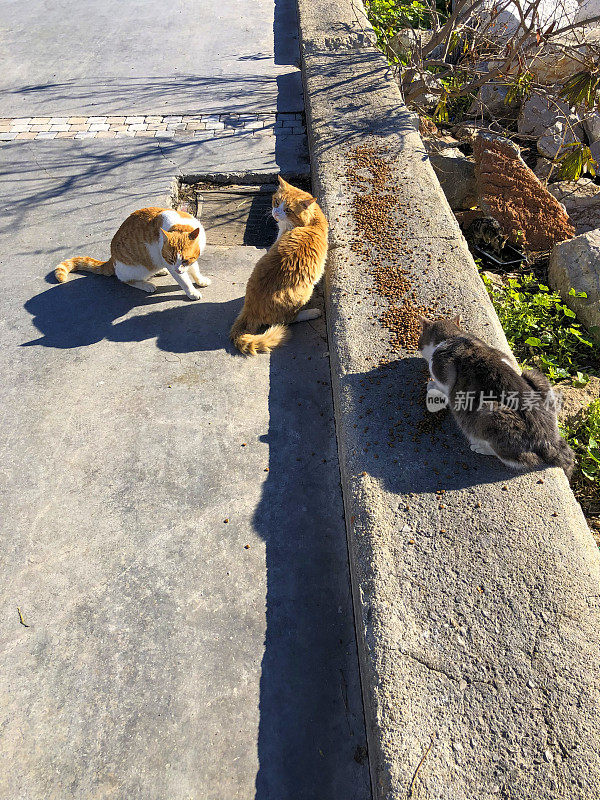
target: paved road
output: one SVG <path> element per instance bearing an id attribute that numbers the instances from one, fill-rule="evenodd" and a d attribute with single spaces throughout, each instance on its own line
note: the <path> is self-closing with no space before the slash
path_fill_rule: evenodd
<path id="1" fill-rule="evenodd" d="M 0 78 L 0 117 L 87 115 L 111 113 L 173 114 L 262 110 L 302 111 L 295 0 L 255 0 L 250 4 L 245 0 L 172 0 L 168 5 L 154 0 L 89 0 L 85 2 L 32 0 L 24 4 L 3 0 L 0 39 L 3 69 Z"/>
<path id="2" fill-rule="evenodd" d="M 321 323 L 297 326 L 289 345 L 269 358 L 246 360 L 231 351 L 226 333 L 240 305 L 245 280 L 260 251 L 246 247 L 208 249 L 203 268 L 215 280 L 196 304 L 162 278 L 162 290 L 149 297 L 110 278 L 82 275 L 56 286 L 50 271 L 64 256 L 81 252 L 102 257 L 118 223 L 136 206 L 165 203 L 174 179 L 183 172 L 282 168 L 284 148 L 268 135 L 252 146 L 236 135 L 214 139 L 14 140 L 0 144 L 1 356 L 0 581 L 0 799 L 256 800 L 366 800 L 369 795 L 364 733 L 324 329 Z M 273 87 L 280 72 L 274 54 L 294 45 L 273 45 L 273 6 L 260 1 L 260 12 L 242 19 L 242 5 L 230 1 L 215 4 L 228 26 L 206 32 L 198 20 L 189 39 L 187 13 L 164 19 L 164 7 L 155 2 L 126 6 L 132 17 L 125 30 L 116 12 L 99 19 L 99 5 L 85 4 L 93 21 L 117 86 L 142 48 L 148 55 L 160 34 L 174 53 L 178 41 L 186 41 L 186 68 L 193 71 L 220 38 L 228 44 L 234 19 L 239 53 L 268 56 L 236 68 L 269 76 Z M 45 84 L 51 73 L 64 85 L 70 68 L 40 57 L 58 46 L 47 26 L 63 19 L 78 59 L 89 34 L 80 4 L 62 3 L 59 12 L 33 3 L 23 13 L 38 8 L 40 28 L 10 24 L 12 3 L 0 3 L 9 24 L 3 42 L 15 43 L 14 64 L 41 29 L 37 63 L 6 70 L 3 112 L 7 117 L 84 112 L 80 93 L 69 84 L 42 109 L 37 90 L 28 102 L 22 87 Z M 121 97 L 101 93 L 110 70 L 91 58 L 75 71 L 77 87 L 96 79 L 105 114 L 117 113 Z M 169 89 L 185 56 L 178 54 L 165 85 L 165 105 L 184 111 Z M 295 145 L 287 149 L 287 170 L 302 163 Z M 244 97 L 246 107 L 265 111 L 264 96 Z M 225 62 L 211 65 L 214 74 L 233 71 Z M 154 74 L 166 63 L 162 51 L 153 61 Z"/>

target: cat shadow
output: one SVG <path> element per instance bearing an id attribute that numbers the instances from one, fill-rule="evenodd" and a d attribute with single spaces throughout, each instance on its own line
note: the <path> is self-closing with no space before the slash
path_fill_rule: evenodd
<path id="1" fill-rule="evenodd" d="M 240 310 L 244 298 L 221 302 L 190 301 L 178 286 L 159 286 L 154 294 L 146 294 L 115 279 L 102 276 L 88 275 L 79 277 L 71 277 L 65 284 L 56 284 L 27 301 L 23 307 L 33 316 L 33 323 L 42 335 L 21 346 L 40 346 L 61 349 L 70 349 L 92 345 L 103 340 L 115 342 L 138 342 L 156 338 L 156 346 L 165 352 L 182 353 L 224 349 L 232 353 L 236 352 L 228 338 L 228 325 Z M 174 294 L 181 297 L 177 305 L 160 308 L 163 303 L 174 299 Z M 129 315 L 136 308 L 136 313 Z"/>
<path id="2" fill-rule="evenodd" d="M 347 376 L 351 396 L 362 398 L 358 412 L 356 441 L 358 446 L 353 457 L 353 473 L 365 472 L 381 481 L 386 490 L 400 495 L 410 493 L 429 493 L 441 490 L 459 490 L 487 484 L 504 483 L 516 474 L 496 458 L 477 454 L 470 450 L 470 445 L 447 410 L 432 413 L 426 410 L 425 396 L 428 373 L 426 362 L 419 357 L 407 357 L 368 371 Z M 384 425 L 371 425 L 369 420 L 384 413 L 387 418 Z"/>

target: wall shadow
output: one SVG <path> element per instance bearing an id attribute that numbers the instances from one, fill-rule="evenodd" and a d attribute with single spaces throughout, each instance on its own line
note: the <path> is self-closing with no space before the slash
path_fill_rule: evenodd
<path id="1" fill-rule="evenodd" d="M 366 800 L 371 797 L 351 595 L 348 560 L 330 382 L 330 368 L 323 328 L 304 323 L 292 327 L 292 339 L 288 346 L 271 354 L 269 401 L 269 471 L 254 518 L 254 527 L 266 544 L 267 580 L 265 648 L 261 666 L 258 753 L 259 762 L 255 800 Z M 300 65 L 295 1 L 275 0 L 274 17 L 275 63 Z M 279 166 L 291 157 L 283 148 L 306 147 L 306 137 L 279 137 L 276 142 L 276 158 Z M 294 90 L 292 75 L 278 78 L 279 99 Z M 296 159 L 305 151 L 292 153 Z"/>
<path id="2" fill-rule="evenodd" d="M 265 540 L 267 579 L 265 648 L 261 666 L 258 747 L 259 767 L 256 782 L 256 800 L 334 800 L 345 799 L 368 800 L 370 793 L 362 703 L 360 692 L 345 531 L 335 439 L 328 359 L 322 357 L 326 347 L 312 328 L 295 325 L 290 345 L 271 354 L 269 402 L 269 471 L 253 521 L 256 532 Z"/>

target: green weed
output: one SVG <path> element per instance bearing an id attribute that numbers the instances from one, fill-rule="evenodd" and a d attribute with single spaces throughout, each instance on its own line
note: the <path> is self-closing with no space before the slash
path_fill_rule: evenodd
<path id="1" fill-rule="evenodd" d="M 511 347 L 520 363 L 527 366 L 534 366 L 544 372 L 553 383 L 570 377 L 581 384 L 587 380 L 587 372 L 597 366 L 593 343 L 585 329 L 577 322 L 575 313 L 562 301 L 561 297 L 536 279 L 532 273 L 518 278 L 510 278 L 505 285 L 498 287 L 483 275 L 483 279 Z M 572 296 L 585 297 L 585 293 L 576 293 L 571 289 Z"/>
<path id="2" fill-rule="evenodd" d="M 578 469 L 585 480 L 591 483 L 600 483 L 600 399 L 592 402 L 583 413 L 577 416 L 570 424 L 563 427 L 563 435 L 576 453 L 578 465 Z"/>

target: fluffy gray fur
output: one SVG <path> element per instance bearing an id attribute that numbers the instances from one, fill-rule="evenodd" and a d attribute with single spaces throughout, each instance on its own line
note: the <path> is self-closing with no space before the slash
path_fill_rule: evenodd
<path id="1" fill-rule="evenodd" d="M 561 467 L 569 478 L 575 464 L 573 451 L 560 435 L 557 422 L 555 397 L 547 378 L 536 370 L 526 370 L 520 373 L 510 363 L 506 355 L 476 337 L 461 330 L 459 326 L 460 319 L 431 321 L 422 318 L 422 331 L 419 343 L 419 351 L 428 361 L 435 388 L 447 396 L 451 412 L 458 425 L 470 442 L 472 451 L 497 456 L 505 465 L 518 469 L 534 468 L 544 464 Z M 475 400 L 471 409 L 461 408 L 468 393 L 474 393 Z M 534 407 L 530 407 L 534 391 L 539 398 Z M 480 407 L 480 397 L 485 397 L 485 403 Z M 507 404 L 509 395 L 513 400 Z"/>

